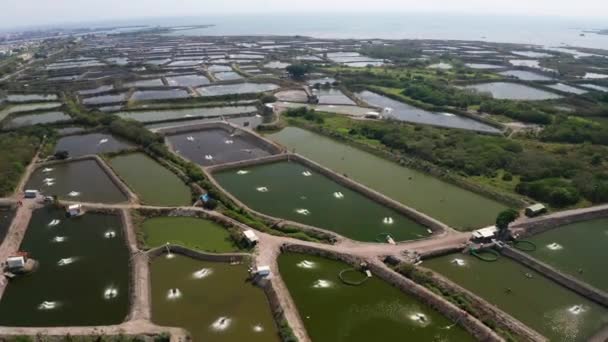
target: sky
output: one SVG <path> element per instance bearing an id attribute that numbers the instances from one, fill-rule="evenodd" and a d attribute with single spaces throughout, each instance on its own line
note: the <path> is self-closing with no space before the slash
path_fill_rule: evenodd
<path id="1" fill-rule="evenodd" d="M 372 1 L 352 0 L 308 0 L 304 1 L 274 0 L 99 0 L 1 0 L 0 27 L 27 26 L 39 26 L 75 22 L 118 20 L 136 18 L 191 16 L 208 16 L 216 14 L 299 13 L 304 12 L 351 12 L 360 13 L 381 12 L 396 13 L 429 12 L 483 14 L 493 14 L 576 17 L 604 17 L 608 20 L 608 0 L 426 0 L 376 0 Z"/>

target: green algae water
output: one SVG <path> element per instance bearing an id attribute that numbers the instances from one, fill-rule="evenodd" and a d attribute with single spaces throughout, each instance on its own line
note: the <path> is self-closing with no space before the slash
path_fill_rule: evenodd
<path id="1" fill-rule="evenodd" d="M 38 268 L 34 273 L 11 280 L 0 302 L 0 326 L 74 326 L 119 324 L 127 317 L 129 305 L 129 253 L 124 237 L 121 220 L 118 216 L 93 213 L 89 213 L 77 218 L 66 219 L 63 211 L 51 208 L 35 209 L 20 250 L 27 252 L 40 263 Z"/>
<path id="2" fill-rule="evenodd" d="M 268 136 L 273 140 L 339 173 L 347 175 L 357 181 L 384 194 L 393 199 L 427 214 L 457 229 L 468 230 L 493 224 L 497 214 L 507 208 L 503 204 L 466 190 L 418 171 L 404 167 L 375 155 L 300 128 L 288 127 L 279 132 Z"/>
<path id="3" fill-rule="evenodd" d="M 245 265 L 231 265 L 223 263 L 201 261 L 178 255 L 168 258 L 164 255 L 155 259 L 151 264 L 152 294 L 152 321 L 159 325 L 182 327 L 190 332 L 194 341 L 225 341 L 234 342 L 247 341 L 254 342 L 279 341 L 269 305 L 262 290 L 247 282 L 248 273 Z"/>
<path id="4" fill-rule="evenodd" d="M 161 206 L 181 206 L 191 204 L 191 193 L 189 188 L 173 173 L 142 153 L 137 153 L 133 154 L 125 155 L 115 157 L 110 160 L 111 166 L 118 174 L 137 194 L 140 200 L 147 204 Z"/>
<path id="5" fill-rule="evenodd" d="M 162 246 L 166 244 L 167 242 L 198 250 L 218 253 L 238 251 L 238 249 L 231 240 L 230 235 L 226 229 L 218 224 L 209 220 L 187 217 L 158 217 L 145 220 L 142 226 L 146 245 L 151 248 Z"/>
<path id="6" fill-rule="evenodd" d="M 417 239 L 429 236 L 426 228 L 407 217 L 333 181 L 325 176 L 315 172 L 296 162 L 285 161 L 246 168 L 238 170 L 229 170 L 214 174 L 218 182 L 227 190 L 251 208 L 265 214 L 333 231 L 349 238 L 361 241 L 384 241 L 386 234 L 390 234 L 394 240 L 399 241 Z"/>
<path id="7" fill-rule="evenodd" d="M 534 257 L 597 288 L 608 292 L 608 271 L 606 263 L 608 256 L 608 219 L 598 219 L 563 226 L 543 233 L 528 239 L 537 245 L 537 250 L 528 254 Z"/>
<path id="8" fill-rule="evenodd" d="M 56 195 L 60 199 L 64 200 L 88 202 L 101 203 L 115 203 L 126 202 L 128 199 L 99 165 L 96 161 L 87 159 L 78 161 L 65 163 L 39 168 L 33 173 L 26 186 L 27 189 L 34 189 L 38 190 L 45 195 L 52 196 Z"/>
<path id="9" fill-rule="evenodd" d="M 350 268 L 348 264 L 319 257 L 294 253 L 281 254 L 278 260 L 281 274 L 294 300 L 301 317 L 311 339 L 316 342 L 325 341 L 332 342 L 347 341 L 351 342 L 388 341 L 470 341 L 474 340 L 466 331 L 420 302 L 374 276 L 359 286 L 344 285 L 337 277 L 341 270 Z"/>
<path id="10" fill-rule="evenodd" d="M 557 341 L 585 341 L 596 332 L 608 323 L 608 310 L 564 288 L 541 275 L 503 256 L 495 262 L 485 262 L 469 255 L 455 254 L 424 261 L 423 266 L 435 270 L 483 298 L 550 339 Z"/>

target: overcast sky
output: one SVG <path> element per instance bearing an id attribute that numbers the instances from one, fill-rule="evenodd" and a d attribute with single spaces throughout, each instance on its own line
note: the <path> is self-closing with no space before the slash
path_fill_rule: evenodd
<path id="1" fill-rule="evenodd" d="M 107 0 L 0 0 L 0 26 L 4 27 L 54 24 L 67 22 L 96 21 L 147 17 L 202 16 L 218 14 L 289 12 L 334 12 L 341 11 L 369 13 L 371 11 L 392 13 L 399 12 L 426 12 L 430 11 L 462 13 L 487 13 L 579 17 L 606 17 L 608 26 L 608 0 L 433 0 L 375 0 L 371 1 L 351 0 L 314 0 L 300 1 L 278 0 Z"/>

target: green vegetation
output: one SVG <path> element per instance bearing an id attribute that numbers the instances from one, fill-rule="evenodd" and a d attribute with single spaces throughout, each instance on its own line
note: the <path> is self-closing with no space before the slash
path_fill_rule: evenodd
<path id="1" fill-rule="evenodd" d="M 3 153 L 0 153 L 0 173 L 3 177 L 0 177 L 0 197 L 11 195 L 20 179 L 27 166 L 32 160 L 41 141 L 41 139 L 35 136 L 16 133 L 0 134 L 0 149 Z"/>
<path id="2" fill-rule="evenodd" d="M 311 65 L 307 63 L 295 63 L 297 64 L 292 64 L 287 67 L 286 70 L 289 75 L 294 79 L 299 80 L 303 79 L 312 69 Z"/>
<path id="3" fill-rule="evenodd" d="M 186 217 L 159 217 L 146 220 L 140 225 L 143 232 L 145 244 L 147 248 L 153 248 L 162 246 L 167 243 L 179 245 L 198 250 L 217 253 L 221 253 L 238 251 L 238 247 L 234 244 L 228 231 L 220 225 L 211 221 L 196 218 Z"/>

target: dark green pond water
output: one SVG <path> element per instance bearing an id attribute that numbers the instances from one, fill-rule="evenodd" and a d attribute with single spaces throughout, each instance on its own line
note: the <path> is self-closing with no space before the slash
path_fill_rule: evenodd
<path id="1" fill-rule="evenodd" d="M 127 142 L 114 137 L 113 135 L 98 133 L 68 136 L 59 139 L 55 147 L 55 151 L 68 151 L 71 158 L 87 155 L 98 154 L 116 152 L 134 147 Z"/>
<path id="2" fill-rule="evenodd" d="M 13 209 L 7 208 L 0 208 L 0 244 L 1 244 L 9 229 L 13 218 L 15 213 Z"/>
<path id="3" fill-rule="evenodd" d="M 71 120 L 70 116 L 62 112 L 58 112 L 49 112 L 36 114 L 16 116 L 5 123 L 2 127 L 9 129 L 24 127 L 29 126 L 40 124 L 49 124 L 61 122 L 66 122 Z"/>
<path id="4" fill-rule="evenodd" d="M 215 177 L 223 187 L 251 208 L 255 210 L 278 218 L 282 218 L 330 230 L 350 238 L 361 241 L 375 241 L 379 237 L 383 242 L 387 232 L 397 241 L 417 239 L 429 236 L 426 228 L 395 211 L 379 204 L 356 192 L 345 187 L 322 175 L 312 171 L 297 162 L 280 162 L 217 173 Z"/>
<path id="5" fill-rule="evenodd" d="M 163 255 L 151 262 L 152 296 L 152 320 L 157 324 L 168 326 L 178 326 L 190 331 L 194 341 L 252 341 L 279 341 L 269 305 L 262 290 L 245 281 L 248 275 L 246 265 L 233 266 L 223 263 L 205 262 L 178 255 L 170 259 Z M 180 295 L 176 298 L 170 298 L 171 289 L 178 289 Z"/>
<path id="6" fill-rule="evenodd" d="M 596 304 L 566 289 L 535 272 L 519 264 L 504 257 L 495 262 L 484 262 L 470 255 L 454 254 L 425 261 L 422 266 L 430 268 L 444 275 L 453 281 L 472 291 L 552 340 L 557 341 L 585 341 L 602 327 L 608 323 L 608 311 Z M 453 259 L 461 259 L 465 265 L 459 266 Z"/>
<path id="7" fill-rule="evenodd" d="M 406 168 L 370 153 L 355 148 L 348 145 L 302 129 L 293 127 L 288 127 L 279 132 L 271 135 L 269 138 L 341 174 L 345 174 L 353 179 L 386 195 L 393 199 L 427 214 L 453 227 L 464 230 L 486 226 L 493 223 L 498 213 L 507 208 L 503 204 L 412 169 Z"/>
<path id="8" fill-rule="evenodd" d="M 21 248 L 41 263 L 39 269 L 32 274 L 12 280 L 0 302 L 0 326 L 58 326 L 119 324 L 127 317 L 129 305 L 129 252 L 124 239 L 121 222 L 119 216 L 88 213 L 81 217 L 72 219 L 66 219 L 63 211 L 49 208 L 35 210 Z M 115 232 L 114 238 L 105 238 L 108 231 Z M 116 289 L 116 295 L 113 299 L 109 290 Z M 52 226 L 53 220 L 59 220 L 58 224 Z"/>
<path id="9" fill-rule="evenodd" d="M 26 187 L 28 189 L 33 189 L 41 191 L 45 195 L 52 196 L 56 195 L 61 199 L 73 201 L 104 203 L 112 203 L 127 202 L 127 198 L 112 181 L 109 177 L 94 160 L 85 160 L 55 165 L 45 168 L 40 168 L 36 170 L 28 181 Z"/>
<path id="10" fill-rule="evenodd" d="M 453 323 L 417 300 L 378 278 L 373 277 L 358 287 L 343 284 L 338 277 L 341 270 L 352 268 L 345 263 L 303 254 L 287 253 L 279 257 L 280 272 L 293 298 L 310 337 L 314 341 L 326 341 L 331 342 L 350 341 L 474 341 L 472 337 L 460 327 L 454 326 L 447 330 Z M 416 319 L 418 314 L 424 314 L 426 321 Z M 363 274 L 353 274 L 352 277 L 361 277 Z"/>
<path id="11" fill-rule="evenodd" d="M 192 201 L 190 188 L 182 182 L 180 178 L 172 172 L 165 168 L 149 157 L 141 153 L 127 154 L 110 159 L 111 166 L 118 174 L 137 194 L 140 200 L 147 204 L 161 206 L 178 206 L 189 205 Z"/>
<path id="12" fill-rule="evenodd" d="M 608 219 L 597 219 L 563 226 L 546 232 L 528 239 L 537 245 L 537 250 L 529 253 L 530 255 L 555 267 L 560 270 L 588 283 L 601 290 L 608 292 L 608 270 L 606 262 L 608 258 Z"/>

